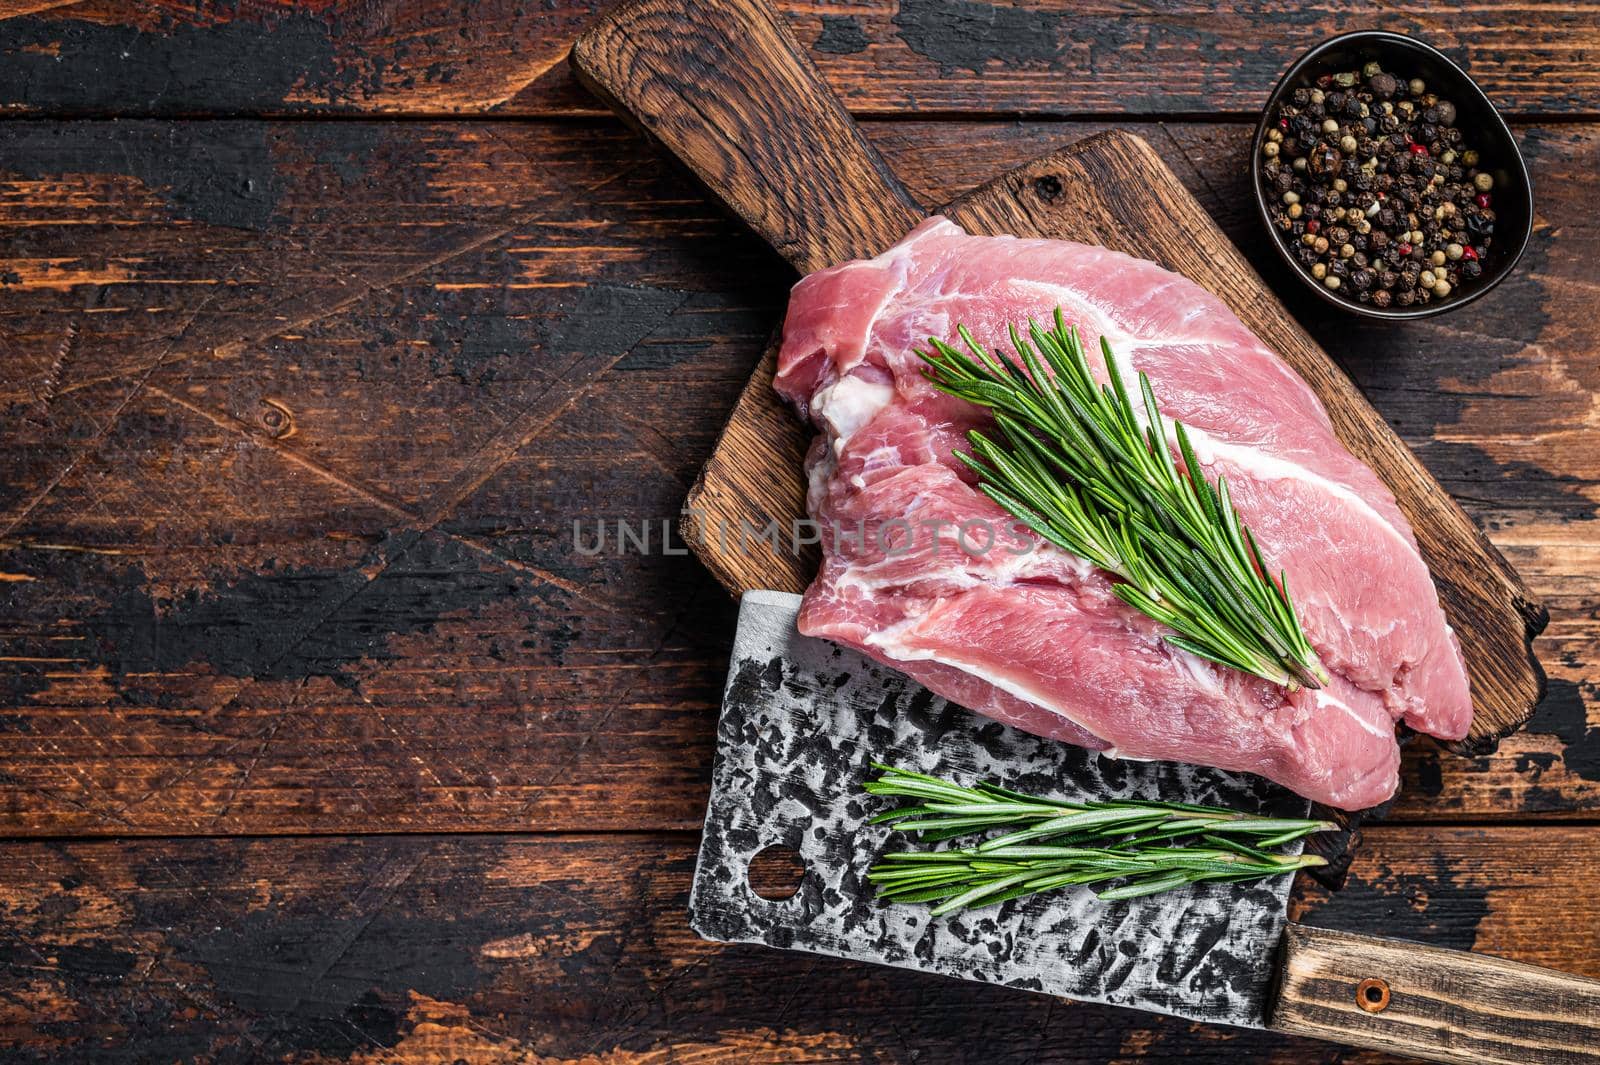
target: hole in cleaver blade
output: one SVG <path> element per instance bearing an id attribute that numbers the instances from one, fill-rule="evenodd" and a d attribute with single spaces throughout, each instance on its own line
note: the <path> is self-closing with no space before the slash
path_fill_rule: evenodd
<path id="1" fill-rule="evenodd" d="M 1088 889 L 1072 889 L 934 919 L 924 905 L 880 905 L 863 875 L 892 834 L 865 821 L 888 805 L 863 793 L 872 760 L 970 783 L 986 779 L 1023 791 L 1072 798 L 1139 798 L 1214 804 L 1287 817 L 1307 817 L 1308 802 L 1259 778 L 1186 765 L 1116 760 L 1010 729 L 942 700 L 899 674 L 843 648 L 799 635 L 794 629 L 800 596 L 755 590 L 744 594 L 720 720 L 713 784 L 690 902 L 691 925 L 705 939 L 766 945 L 909 968 L 1083 1000 L 1140 1008 L 1215 1023 L 1261 1028 L 1291 877 L 1243 885 L 1200 885 L 1145 899 L 1101 903 Z M 747 888 L 748 868 L 758 853 L 775 845 L 796 849 L 806 869 L 798 891 L 786 900 L 765 900 Z"/>

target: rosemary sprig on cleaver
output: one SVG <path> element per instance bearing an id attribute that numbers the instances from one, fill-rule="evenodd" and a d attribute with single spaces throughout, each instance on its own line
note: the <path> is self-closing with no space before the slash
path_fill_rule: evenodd
<path id="1" fill-rule="evenodd" d="M 1073 885 L 1119 884 L 1096 892 L 1104 901 L 1147 896 L 1193 883 L 1248 881 L 1327 864 L 1320 856 L 1279 854 L 1267 850 L 1337 826 L 1322 820 L 1269 818 L 1211 806 L 1138 801 L 1074 802 L 1033 797 L 985 783 L 968 788 L 927 775 L 875 764 L 881 775 L 865 785 L 872 795 L 913 799 L 915 804 L 884 812 L 871 819 L 935 842 L 1001 828 L 1010 830 L 967 848 L 885 853 L 867 874 L 885 901 L 934 904 L 933 914 L 998 904 L 1006 900 Z"/>
<path id="2" fill-rule="evenodd" d="M 1233 507 L 1225 477 L 1211 484 L 1203 473 L 1183 424 L 1170 422 L 1182 468 L 1177 463 L 1149 379 L 1138 374 L 1142 411 L 1129 394 L 1108 344 L 1100 340 L 1109 384 L 1095 381 L 1076 328 L 1068 328 L 1058 307 L 1052 330 L 1030 321 L 1028 339 L 1012 326 L 1009 336 L 1021 366 L 988 353 L 964 326 L 957 330 L 970 355 L 930 337 L 931 351 L 920 351 L 929 381 L 941 390 L 993 411 L 998 435 L 970 432 L 971 453 L 957 456 L 978 474 L 982 492 L 1045 539 L 1122 579 L 1113 588 L 1119 598 L 1175 631 L 1166 641 L 1202 657 L 1288 687 L 1320 687 L 1329 678 L 1299 624 L 1283 573 L 1274 582 L 1254 539 Z"/>

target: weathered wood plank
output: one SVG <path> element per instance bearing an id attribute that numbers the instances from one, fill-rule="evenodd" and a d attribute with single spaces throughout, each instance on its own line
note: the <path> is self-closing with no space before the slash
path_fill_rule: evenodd
<path id="1" fill-rule="evenodd" d="M 1395 1059 L 1261 1033 L 1198 1028 L 1129 1011 L 1088 1007 L 991 987 L 762 949 L 717 947 L 694 938 L 684 912 L 696 840 L 676 837 L 390 838 L 7 844 L 0 848 L 0 952 L 8 992 L 0 1009 L 0 1049 L 8 1061 L 228 1059 L 389 1062 L 643 1062 L 685 1057 L 718 1062 L 841 1060 L 1099 1063 L 1113 1061 L 1392 1063 Z M 1306 892 L 1295 907 L 1299 918 L 1318 926 L 1406 936 L 1438 946 L 1473 948 L 1589 976 L 1600 974 L 1600 945 L 1592 935 L 1550 935 L 1554 912 L 1572 929 L 1591 929 L 1600 918 L 1600 901 L 1587 887 L 1600 871 L 1584 830 L 1376 830 L 1344 893 Z"/>
<path id="2" fill-rule="evenodd" d="M 802 274 L 878 251 L 912 228 L 922 213 L 867 141 L 838 98 L 819 79 L 801 44 L 785 32 L 760 0 L 688 0 L 687 4 L 634 0 L 601 18 L 574 45 L 571 63 L 581 82 L 624 120 L 639 127 L 673 159 L 688 167 L 711 193 Z"/>
<path id="3" fill-rule="evenodd" d="M 1378 27 L 1424 38 L 1463 62 L 1500 104 L 1516 113 L 1594 113 L 1600 74 L 1590 57 L 1600 42 L 1600 11 L 1591 0 L 1570 4 L 1468 7 L 1435 0 L 1375 18 L 1356 0 L 1310 6 L 1287 0 L 1135 6 L 1109 1 L 1034 0 L 1018 5 L 970 0 L 902 0 L 897 4 L 784 0 L 777 5 L 835 90 L 858 113 L 1012 113 L 1058 115 L 1246 112 L 1259 107 L 1279 73 L 1297 54 L 1338 31 Z M 585 22 L 605 6 L 600 0 L 423 2 L 387 6 L 353 2 L 283 5 L 85 0 L 71 4 L 22 3 L 0 26 L 0 110 L 44 115 L 491 114 L 507 116 L 592 113 L 596 106 L 572 81 L 563 56 Z"/>
<path id="4" fill-rule="evenodd" d="M 784 267 L 619 127 L 597 124 L 206 124 L 24 123 L 0 128 L 0 404 L 0 831 L 11 834 L 494 830 L 698 826 L 732 615 L 719 590 L 690 557 L 573 550 L 572 519 L 672 517 L 782 307 Z M 1600 323 L 1591 312 L 1600 233 L 1583 207 L 1600 155 L 1600 126 L 1561 125 L 1523 129 L 1545 212 L 1523 268 L 1490 298 L 1444 319 L 1397 328 L 1353 325 L 1309 304 L 1294 308 L 1550 606 L 1553 622 L 1539 646 L 1553 693 L 1530 727 L 1491 757 L 1466 761 L 1414 746 L 1397 817 L 1591 816 L 1600 805 L 1599 554 L 1592 529 L 1600 499 L 1600 446 L 1588 399 L 1600 389 Z M 919 199 L 937 203 L 1013 164 L 1104 125 L 883 123 L 867 132 Z M 1233 239 L 1250 249 L 1257 223 L 1245 208 L 1245 126 L 1138 124 Z"/>

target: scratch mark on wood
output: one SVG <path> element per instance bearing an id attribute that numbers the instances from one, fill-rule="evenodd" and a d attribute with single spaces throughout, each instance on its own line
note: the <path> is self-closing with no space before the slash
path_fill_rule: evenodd
<path id="1" fill-rule="evenodd" d="M 40 407 L 46 415 L 57 394 L 66 364 L 75 346 L 79 333 L 79 323 L 75 320 L 68 324 L 65 334 L 58 344 L 52 361 L 45 375 L 38 395 Z"/>
<path id="2" fill-rule="evenodd" d="M 134 398 L 139 395 L 153 374 L 164 365 L 180 341 L 222 289 L 218 288 L 204 298 L 186 318 L 175 336 L 170 339 L 160 354 L 145 368 L 132 371 L 138 375 L 130 389 L 113 408 L 103 425 L 96 425 L 96 431 L 75 448 L 65 463 L 46 483 L 21 505 L 15 514 L 0 523 L 0 540 L 12 532 L 46 499 L 52 494 L 72 471 L 99 446 Z M 230 271 L 228 277 L 234 276 L 235 271 Z"/>
<path id="3" fill-rule="evenodd" d="M 341 474 L 296 448 L 286 445 L 281 441 L 289 434 L 275 435 L 269 429 L 192 402 L 174 392 L 157 385 L 149 385 L 148 392 L 207 420 L 221 428 L 238 433 L 320 478 L 388 512 L 410 520 L 416 520 L 416 514 L 393 496 Z"/>

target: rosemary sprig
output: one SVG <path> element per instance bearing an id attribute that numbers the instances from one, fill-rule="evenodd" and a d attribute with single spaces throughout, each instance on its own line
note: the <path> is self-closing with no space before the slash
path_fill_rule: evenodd
<path id="1" fill-rule="evenodd" d="M 957 456 L 978 474 L 982 491 L 1048 541 L 1123 579 L 1113 587 L 1119 598 L 1175 631 L 1167 641 L 1202 657 L 1288 687 L 1320 687 L 1329 678 L 1298 623 L 1284 573 L 1273 581 L 1254 539 L 1233 507 L 1225 477 L 1212 484 L 1204 477 L 1183 424 L 1170 423 L 1183 468 L 1176 463 L 1148 376 L 1137 375 L 1144 423 L 1103 337 L 1101 343 L 1109 384 L 1095 382 L 1076 329 L 1066 327 L 1059 307 L 1050 331 L 1029 320 L 1030 343 L 1012 326 L 1009 337 L 1022 365 L 989 354 L 963 325 L 957 330 L 970 355 L 930 337 L 931 351 L 920 351 L 928 379 L 941 390 L 993 411 L 999 436 L 971 431 L 972 453 Z"/>
<path id="2" fill-rule="evenodd" d="M 1268 850 L 1337 826 L 1321 820 L 1269 818 L 1216 807 L 1175 803 L 1127 801 L 1077 803 L 1033 797 L 988 784 L 964 787 L 927 775 L 875 764 L 881 775 L 865 785 L 872 795 L 914 799 L 917 803 L 881 813 L 872 820 L 935 842 L 1003 827 L 1011 830 L 963 849 L 886 853 L 867 873 L 883 898 L 894 902 L 935 903 L 935 915 L 1069 886 L 1123 882 L 1096 892 L 1105 901 L 1151 895 L 1192 883 L 1247 881 L 1327 864 L 1320 856 L 1278 854 Z"/>

